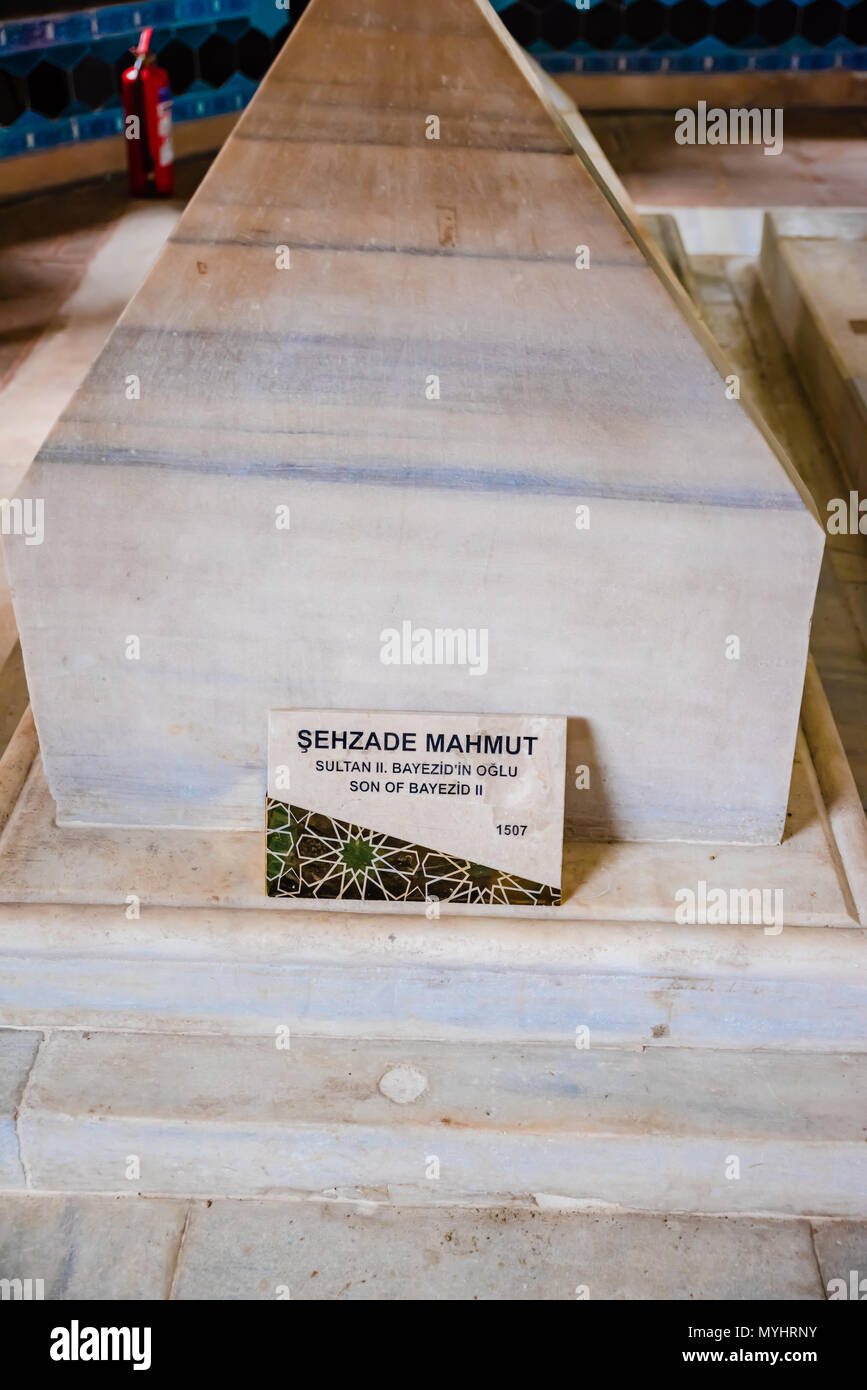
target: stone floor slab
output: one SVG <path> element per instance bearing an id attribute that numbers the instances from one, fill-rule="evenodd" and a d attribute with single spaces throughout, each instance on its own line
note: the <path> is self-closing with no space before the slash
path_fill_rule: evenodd
<path id="1" fill-rule="evenodd" d="M 814 1244 L 824 1286 L 830 1298 L 867 1300 L 867 1222 L 856 1221 L 816 1222 L 813 1229 Z M 840 1281 L 835 1286 L 831 1288 L 831 1281 Z"/>
<path id="2" fill-rule="evenodd" d="M 139 1197 L 108 1197 L 39 1195 L 28 1193 L 0 1198 L 0 1278 L 42 1279 L 45 1299 L 124 1300 L 167 1299 L 186 1214 L 185 1203 Z"/>
<path id="3" fill-rule="evenodd" d="M 218 1201 L 193 1207 L 176 1278 L 174 1296 L 180 1299 L 237 1300 L 466 1300 L 684 1299 L 819 1299 L 823 1297 L 807 1223 L 744 1219 L 561 1214 L 517 1208 L 415 1208 L 357 1204 Z"/>

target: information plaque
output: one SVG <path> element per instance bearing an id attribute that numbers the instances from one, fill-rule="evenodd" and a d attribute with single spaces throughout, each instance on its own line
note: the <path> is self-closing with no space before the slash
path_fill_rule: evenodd
<path id="1" fill-rule="evenodd" d="M 303 710 L 277 710 L 270 713 L 267 812 L 267 891 L 269 896 L 339 900 L 553 906 L 560 903 L 564 805 L 566 724 L 564 717 Z"/>

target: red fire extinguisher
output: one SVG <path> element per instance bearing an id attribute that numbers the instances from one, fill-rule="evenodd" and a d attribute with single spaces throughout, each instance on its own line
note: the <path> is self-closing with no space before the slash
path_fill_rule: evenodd
<path id="1" fill-rule="evenodd" d="M 156 64 L 155 58 L 149 51 L 153 29 L 143 30 L 138 44 L 132 51 L 135 55 L 135 64 L 123 72 L 122 87 L 131 193 L 136 196 L 148 195 L 169 196 L 173 193 L 174 174 L 171 120 L 171 97 L 168 74 Z"/>

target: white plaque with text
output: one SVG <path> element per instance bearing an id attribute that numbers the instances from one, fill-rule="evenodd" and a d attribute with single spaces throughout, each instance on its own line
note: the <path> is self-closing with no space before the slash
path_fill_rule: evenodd
<path id="1" fill-rule="evenodd" d="M 510 904 L 552 906 L 560 903 L 565 777 L 566 723 L 565 717 L 302 710 L 277 710 L 270 712 L 267 815 L 267 888 L 270 896 L 347 900 Z"/>

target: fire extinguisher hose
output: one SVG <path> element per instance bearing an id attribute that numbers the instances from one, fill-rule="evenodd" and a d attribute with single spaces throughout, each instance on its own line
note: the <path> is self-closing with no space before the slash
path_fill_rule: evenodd
<path id="1" fill-rule="evenodd" d="M 136 76 L 135 85 L 135 96 L 140 135 L 143 171 L 148 175 L 154 173 L 154 156 L 150 144 L 144 97 L 143 67 L 148 56 L 148 48 L 152 30 L 145 30 L 140 39 L 134 68 Z"/>

